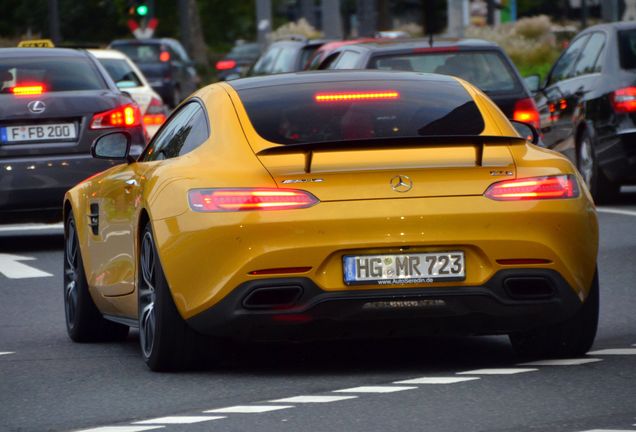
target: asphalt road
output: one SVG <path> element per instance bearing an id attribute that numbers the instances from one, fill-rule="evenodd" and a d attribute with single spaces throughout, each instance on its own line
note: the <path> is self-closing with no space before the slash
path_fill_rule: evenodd
<path id="1" fill-rule="evenodd" d="M 601 239 L 599 266 L 601 285 L 601 314 L 599 331 L 594 348 L 585 358 L 558 365 L 537 364 L 519 365 L 505 337 L 431 338 L 417 340 L 278 345 L 238 346 L 221 366 L 191 372 L 168 374 L 151 373 L 140 359 L 137 334 L 132 331 L 126 343 L 74 344 L 67 337 L 64 323 L 61 279 L 63 239 L 60 228 L 0 227 L 0 431 L 64 431 L 79 430 L 129 432 L 148 430 L 183 431 L 382 431 L 517 431 L 545 431 L 574 432 L 595 430 L 636 431 L 636 192 L 624 196 L 620 203 L 600 209 Z"/>

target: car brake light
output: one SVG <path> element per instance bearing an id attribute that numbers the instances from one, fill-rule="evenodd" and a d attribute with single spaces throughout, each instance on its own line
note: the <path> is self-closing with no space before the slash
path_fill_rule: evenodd
<path id="1" fill-rule="evenodd" d="M 236 61 L 231 59 L 227 59 L 229 60 L 221 60 L 217 62 L 215 66 L 217 70 L 226 70 L 234 68 L 236 65 Z"/>
<path id="2" fill-rule="evenodd" d="M 531 124 L 538 130 L 540 129 L 540 118 L 538 110 L 534 101 L 532 98 L 525 98 L 516 101 L 514 108 L 513 115 L 513 120 Z"/>
<path id="3" fill-rule="evenodd" d="M 576 179 L 573 175 L 560 175 L 556 176 L 552 176 L 528 178 L 509 180 L 493 183 L 486 191 L 484 195 L 490 199 L 502 201 L 531 200 L 552 199 L 575 198 L 579 196 L 579 188 Z"/>
<path id="4" fill-rule="evenodd" d="M 170 53 L 167 51 L 161 51 L 160 54 L 159 58 L 161 62 L 166 62 L 170 61 Z"/>
<path id="5" fill-rule="evenodd" d="M 287 210 L 311 207 L 319 202 L 317 198 L 310 193 L 302 190 L 266 188 L 238 188 L 234 189 L 198 189 L 190 190 L 188 194 L 190 206 L 194 211 L 205 212 L 241 211 L 252 210 Z"/>
<path id="6" fill-rule="evenodd" d="M 153 97 L 150 102 L 146 111 L 143 117 L 143 123 L 146 125 L 160 125 L 164 123 L 166 119 L 163 103 L 155 97 Z"/>
<path id="7" fill-rule="evenodd" d="M 610 96 L 611 102 L 615 111 L 618 113 L 629 113 L 636 112 L 636 87 L 627 87 L 614 91 Z"/>
<path id="8" fill-rule="evenodd" d="M 95 114 L 90 123 L 90 129 L 101 129 L 119 127 L 133 127 L 141 125 L 141 117 L 139 109 L 135 104 L 129 104 L 104 112 Z"/>
<path id="9" fill-rule="evenodd" d="M 319 103 L 332 102 L 344 102 L 366 100 L 384 100 L 399 99 L 400 95 L 397 91 L 389 90 L 383 91 L 359 92 L 335 93 L 315 93 L 315 101 Z"/>
<path id="10" fill-rule="evenodd" d="M 38 83 L 25 83 L 11 88 L 11 91 L 14 95 L 19 96 L 38 95 L 42 94 L 45 90 L 45 85 Z"/>

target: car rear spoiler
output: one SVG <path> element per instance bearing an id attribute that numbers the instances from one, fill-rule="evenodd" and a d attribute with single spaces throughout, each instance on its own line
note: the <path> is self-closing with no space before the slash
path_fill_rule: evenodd
<path id="1" fill-rule="evenodd" d="M 463 145 L 470 144 L 475 145 L 477 152 L 477 165 L 482 166 L 483 148 L 483 143 L 504 144 L 520 144 L 525 143 L 527 139 L 517 136 L 465 135 L 455 135 L 451 136 L 430 136 L 416 137 L 384 138 L 360 140 L 334 141 L 279 145 L 263 149 L 256 153 L 259 156 L 305 153 L 305 173 L 310 173 L 313 155 L 314 151 L 329 152 L 348 150 L 363 150 L 401 148 L 417 148 L 423 145 Z"/>

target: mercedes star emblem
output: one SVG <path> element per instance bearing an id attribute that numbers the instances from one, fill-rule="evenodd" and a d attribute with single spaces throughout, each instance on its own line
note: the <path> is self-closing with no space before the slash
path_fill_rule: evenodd
<path id="1" fill-rule="evenodd" d="M 46 108 L 46 106 L 44 102 L 39 100 L 35 100 L 28 103 L 27 107 L 29 111 L 35 114 L 39 114 L 44 112 Z"/>
<path id="2" fill-rule="evenodd" d="M 403 175 L 397 175 L 390 180 L 391 187 L 394 191 L 402 193 L 407 192 L 412 189 L 413 185 L 412 181 L 409 176 Z"/>

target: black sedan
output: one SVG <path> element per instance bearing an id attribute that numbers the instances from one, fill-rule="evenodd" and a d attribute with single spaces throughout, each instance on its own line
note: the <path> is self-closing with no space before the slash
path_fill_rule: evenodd
<path id="1" fill-rule="evenodd" d="M 544 143 L 550 148 L 564 153 L 576 164 L 593 196 L 597 202 L 609 201 L 619 194 L 621 184 L 636 183 L 636 89 L 636 22 L 621 22 L 590 27 L 576 37 L 553 66 L 544 85 L 539 86 L 539 79 L 535 77 L 536 102 L 539 108 Z"/>
<path id="2" fill-rule="evenodd" d="M 0 222 L 35 220 L 53 220 L 61 217 L 62 199 L 66 191 L 80 181 L 112 165 L 109 161 L 98 160 L 91 157 L 90 148 L 94 139 L 107 131 L 128 130 L 131 134 L 135 145 L 139 150 L 146 144 L 139 109 L 132 99 L 120 91 L 97 60 L 86 51 L 52 48 L 7 48 L 0 51 Z"/>
<path id="3" fill-rule="evenodd" d="M 508 118 L 530 124 L 539 128 L 539 115 L 533 99 L 512 62 L 500 47 L 494 43 L 475 39 L 453 40 L 436 40 L 431 43 L 429 40 L 388 40 L 384 39 L 355 44 L 342 45 L 335 49 L 318 64 L 311 64 L 312 68 L 323 69 L 370 69 L 412 71 L 456 76 L 473 84 L 486 93 L 498 106 Z"/>

